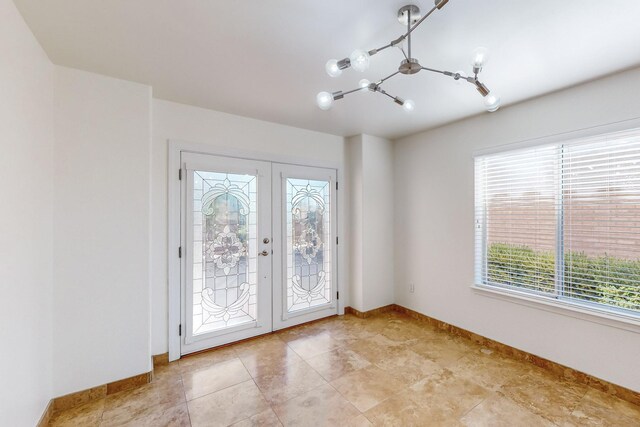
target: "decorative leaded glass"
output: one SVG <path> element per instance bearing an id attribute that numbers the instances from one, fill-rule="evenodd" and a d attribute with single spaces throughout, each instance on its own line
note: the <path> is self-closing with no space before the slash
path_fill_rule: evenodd
<path id="1" fill-rule="evenodd" d="M 331 227 L 330 220 L 330 182 L 288 178 L 286 182 L 287 219 L 286 223 L 287 231 L 287 311 L 292 312 L 307 309 L 331 302 L 331 261 L 329 240 Z"/>
<path id="2" fill-rule="evenodd" d="M 256 200 L 256 176 L 193 171 L 193 241 L 193 335 L 202 334 L 257 320 L 257 298 L 256 235 L 257 231 Z"/>

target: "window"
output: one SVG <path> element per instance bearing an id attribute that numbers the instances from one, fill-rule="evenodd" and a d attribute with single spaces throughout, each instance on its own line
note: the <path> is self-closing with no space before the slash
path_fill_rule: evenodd
<path id="1" fill-rule="evenodd" d="M 516 291 L 582 306 L 640 316 L 640 129 L 480 156 L 475 159 L 476 200 L 475 204 L 476 250 L 476 284 Z"/>

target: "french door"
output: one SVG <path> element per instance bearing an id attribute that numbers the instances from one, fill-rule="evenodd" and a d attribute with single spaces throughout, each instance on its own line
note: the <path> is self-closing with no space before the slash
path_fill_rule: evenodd
<path id="1" fill-rule="evenodd" d="M 272 190 L 274 195 L 273 220 L 274 239 L 273 302 L 273 325 L 275 330 L 337 314 L 336 257 L 337 247 L 336 192 L 336 170 L 280 164 L 273 164 Z"/>
<path id="2" fill-rule="evenodd" d="M 271 247 L 269 243 L 271 232 L 271 200 L 270 187 L 271 163 L 189 153 L 182 153 L 182 162 L 186 175 L 182 200 L 184 249 L 184 259 L 181 315 L 183 328 L 181 353 L 185 354 L 261 334 L 271 331 Z"/>
<path id="3" fill-rule="evenodd" d="M 336 258 L 336 170 L 183 152 L 180 165 L 185 172 L 181 193 L 181 236 L 183 252 L 181 266 L 181 355 L 259 335 L 337 313 Z"/>

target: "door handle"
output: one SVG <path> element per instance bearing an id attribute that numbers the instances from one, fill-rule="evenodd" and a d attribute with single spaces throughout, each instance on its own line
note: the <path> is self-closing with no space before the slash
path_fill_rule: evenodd
<path id="1" fill-rule="evenodd" d="M 262 256 L 268 256 L 269 254 L 270 253 L 266 250 L 263 250 L 262 252 L 257 255 Z"/>

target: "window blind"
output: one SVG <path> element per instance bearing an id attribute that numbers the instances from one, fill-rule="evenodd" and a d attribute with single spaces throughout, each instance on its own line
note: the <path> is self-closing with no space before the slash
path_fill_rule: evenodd
<path id="1" fill-rule="evenodd" d="M 604 309 L 627 310 L 640 314 L 640 129 L 589 138 L 480 156 L 475 159 L 475 174 L 476 281 L 481 284 L 512 289 L 581 304 L 591 304 Z"/>

